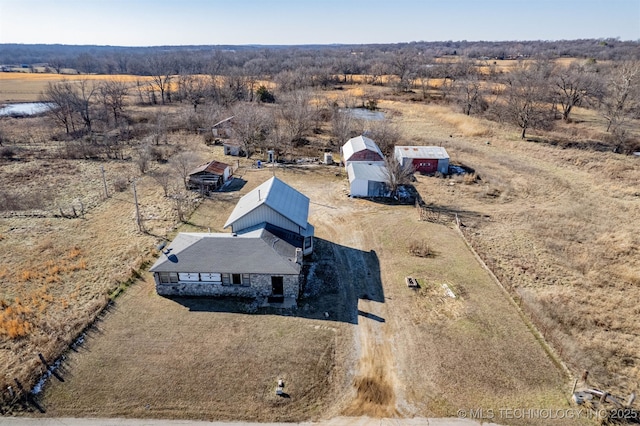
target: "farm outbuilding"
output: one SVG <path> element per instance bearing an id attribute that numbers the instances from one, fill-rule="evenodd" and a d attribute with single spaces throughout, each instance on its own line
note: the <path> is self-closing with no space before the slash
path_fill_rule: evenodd
<path id="1" fill-rule="evenodd" d="M 308 222 L 309 206 L 310 201 L 308 197 L 291 187 L 276 177 L 272 177 L 242 197 L 238 202 L 223 228 L 231 228 L 232 232 L 240 234 L 260 228 L 264 228 L 278 237 L 283 239 L 294 246 L 302 249 L 304 255 L 311 254 L 313 250 L 313 243 L 314 227 Z"/>
<path id="2" fill-rule="evenodd" d="M 211 161 L 196 168 L 189 173 L 188 182 L 190 189 L 197 189 L 204 193 L 217 190 L 229 180 L 232 176 L 232 168 L 228 164 L 216 161 Z"/>
<path id="3" fill-rule="evenodd" d="M 223 150 L 225 155 L 236 156 L 244 156 L 245 153 L 240 142 L 235 140 L 228 140 L 223 142 Z"/>
<path id="4" fill-rule="evenodd" d="M 297 298 L 299 294 L 302 254 L 300 250 L 265 229 L 258 229 L 244 234 L 216 233 L 179 233 L 173 242 L 165 249 L 160 257 L 150 269 L 153 274 L 158 294 L 168 296 L 232 296 L 256 298 Z"/>
<path id="5" fill-rule="evenodd" d="M 383 197 L 387 196 L 388 192 L 386 183 L 387 177 L 386 167 L 383 165 L 372 163 L 352 162 L 347 167 L 347 171 L 350 187 L 350 195 L 353 197 Z"/>
<path id="6" fill-rule="evenodd" d="M 342 146 L 342 159 L 346 168 L 349 163 L 356 162 L 375 163 L 384 164 L 384 156 L 377 144 L 371 139 L 364 136 L 360 136 L 350 139 Z"/>
<path id="7" fill-rule="evenodd" d="M 231 138 L 233 134 L 232 123 L 233 116 L 232 116 L 218 122 L 212 126 L 212 134 L 215 139 L 226 139 Z"/>
<path id="8" fill-rule="evenodd" d="M 444 174 L 448 174 L 449 156 L 445 148 L 436 146 L 396 146 L 394 153 L 395 158 L 403 167 L 408 164 L 412 164 L 415 171 L 420 173 L 429 174 L 438 172 Z"/>

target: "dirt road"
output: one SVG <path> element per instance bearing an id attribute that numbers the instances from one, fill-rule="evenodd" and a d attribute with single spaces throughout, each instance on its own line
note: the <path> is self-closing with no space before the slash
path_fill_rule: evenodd
<path id="1" fill-rule="evenodd" d="M 377 255 L 373 249 L 367 246 L 365 232 L 360 223 L 368 213 L 372 213 L 372 203 L 360 200 L 334 197 L 324 197 L 321 204 L 316 203 L 312 213 L 316 229 L 322 230 L 320 236 L 331 240 L 338 273 L 339 287 L 343 300 L 348 301 L 346 307 L 352 309 L 350 321 L 356 324 L 354 342 L 358 358 L 354 381 L 355 396 L 342 414 L 350 416 L 394 417 L 399 414 L 396 405 L 396 385 L 395 364 L 390 338 L 392 332 L 387 321 L 388 313 Z"/>

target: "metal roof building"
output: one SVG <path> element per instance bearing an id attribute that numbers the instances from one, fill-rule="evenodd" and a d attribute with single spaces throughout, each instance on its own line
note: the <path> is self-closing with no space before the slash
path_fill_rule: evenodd
<path id="1" fill-rule="evenodd" d="M 314 234 L 314 227 L 308 223 L 309 205 L 309 198 L 277 178 L 272 177 L 242 197 L 225 223 L 224 228 L 231 227 L 233 233 L 240 233 L 267 224 L 273 225 L 269 230 L 277 233 L 276 229 L 281 229 L 283 235 L 277 235 L 283 238 L 285 233 L 292 233 L 303 238 L 302 247 L 305 255 L 312 253 L 312 238 Z"/>
<path id="2" fill-rule="evenodd" d="M 401 165 L 412 164 L 416 171 L 422 173 L 432 173 L 439 172 L 443 174 L 448 174 L 449 156 L 444 147 L 434 146 L 395 146 L 394 155 Z"/>
<path id="3" fill-rule="evenodd" d="M 350 195 L 353 197 L 381 197 L 386 196 L 387 192 L 385 181 L 387 181 L 387 168 L 383 165 L 374 163 L 354 162 L 347 165 L 347 172 L 350 185 Z"/>
<path id="4" fill-rule="evenodd" d="M 347 163 L 356 161 L 373 162 L 377 162 L 384 163 L 384 156 L 377 144 L 371 139 L 364 136 L 359 136 L 350 139 L 342 146 L 342 158 L 346 168 Z"/>

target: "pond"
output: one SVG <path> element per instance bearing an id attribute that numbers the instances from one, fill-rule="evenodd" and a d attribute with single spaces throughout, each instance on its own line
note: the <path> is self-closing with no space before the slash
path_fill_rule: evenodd
<path id="1" fill-rule="evenodd" d="M 0 108 L 0 116 L 16 116 L 14 117 L 36 115 L 44 112 L 51 108 L 52 104 L 48 103 L 36 102 L 30 102 L 28 103 L 21 103 L 9 104 L 5 105 Z"/>
<path id="2" fill-rule="evenodd" d="M 375 121 L 384 120 L 385 116 L 384 112 L 378 111 L 374 111 L 363 108 L 351 108 L 347 109 L 340 110 L 350 114 L 354 118 L 358 119 L 369 120 Z"/>

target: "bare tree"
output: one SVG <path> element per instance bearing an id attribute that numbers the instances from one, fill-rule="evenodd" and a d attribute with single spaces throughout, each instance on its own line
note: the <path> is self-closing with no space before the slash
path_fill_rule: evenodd
<path id="1" fill-rule="evenodd" d="M 146 173 L 149 168 L 149 162 L 151 161 L 152 157 L 151 147 L 148 145 L 142 145 L 136 149 L 135 154 L 135 162 L 139 169 L 142 174 Z"/>
<path id="2" fill-rule="evenodd" d="M 310 133 L 314 125 L 314 117 L 316 112 L 310 104 L 311 96 L 310 92 L 303 90 L 298 90 L 284 94 L 281 98 L 281 103 L 278 110 L 278 117 L 282 125 L 283 135 L 293 147 L 297 146 L 303 138 Z"/>
<path id="3" fill-rule="evenodd" d="M 261 142 L 265 140 L 275 125 L 272 114 L 264 107 L 255 103 L 240 103 L 233 108 L 234 119 L 232 124 L 235 135 L 240 141 L 247 158 L 249 158 L 255 149 Z"/>
<path id="4" fill-rule="evenodd" d="M 391 65 L 392 73 L 397 77 L 396 86 L 399 91 L 404 92 L 410 91 L 413 85 L 413 83 L 416 77 L 415 62 L 415 53 L 408 51 L 395 52 Z"/>
<path id="5" fill-rule="evenodd" d="M 338 145 L 342 145 L 349 139 L 359 133 L 357 123 L 349 112 L 336 107 L 332 109 L 331 130 L 332 134 Z"/>
<path id="6" fill-rule="evenodd" d="M 401 139 L 401 133 L 398 127 L 386 119 L 381 120 L 373 120 L 368 122 L 367 136 L 374 140 L 384 155 L 389 156 L 393 154 L 396 143 Z"/>
<path id="7" fill-rule="evenodd" d="M 459 104 L 460 102 L 464 114 L 469 115 L 472 113 L 479 113 L 487 109 L 488 106 L 482 95 L 481 87 L 481 83 L 477 75 L 471 75 L 458 82 Z"/>
<path id="8" fill-rule="evenodd" d="M 42 101 L 53 105 L 48 111 L 48 115 L 56 122 L 64 127 L 67 134 L 75 130 L 73 100 L 74 97 L 72 84 L 66 79 L 56 83 L 50 82 L 45 89 L 41 97 Z"/>
<path id="9" fill-rule="evenodd" d="M 385 182 L 384 182 L 394 199 L 398 199 L 398 191 L 400 186 L 408 184 L 413 180 L 414 169 L 412 163 L 408 163 L 403 166 L 398 160 L 391 156 L 386 156 L 384 161 L 385 165 L 384 174 Z"/>
<path id="10" fill-rule="evenodd" d="M 113 119 L 114 125 L 116 128 L 124 111 L 125 101 L 129 88 L 128 84 L 121 80 L 111 79 L 103 82 L 99 85 L 98 90 L 99 98 L 105 109 Z"/>
<path id="11" fill-rule="evenodd" d="M 183 151 L 173 156 L 170 160 L 170 163 L 173 168 L 180 177 L 182 178 L 185 190 L 189 188 L 188 187 L 189 173 L 197 166 L 200 161 L 200 159 L 195 153 L 187 151 Z"/>
<path id="12" fill-rule="evenodd" d="M 506 76 L 504 83 L 503 99 L 499 100 L 494 106 L 494 112 L 498 114 L 499 118 L 517 125 L 521 130 L 521 138 L 525 139 L 527 130 L 531 128 L 544 128 L 550 126 L 551 122 L 550 111 L 548 107 L 549 103 L 548 85 L 544 82 L 549 76 L 549 71 L 543 63 L 536 62 L 529 65 L 521 64 Z"/>
<path id="13" fill-rule="evenodd" d="M 165 55 L 157 54 L 147 58 L 147 72 L 151 75 L 153 87 L 160 92 L 161 102 L 164 105 L 166 101 L 171 102 L 170 92 L 171 81 L 176 72 L 176 64 L 172 57 L 169 57 Z"/>
<path id="14" fill-rule="evenodd" d="M 192 206 L 190 195 L 186 190 L 176 187 L 172 192 L 169 197 L 173 200 L 176 213 L 180 222 L 185 222 L 191 210 Z"/>
<path id="15" fill-rule="evenodd" d="M 73 108 L 80 116 L 87 132 L 91 133 L 92 129 L 93 115 L 93 99 L 97 89 L 97 86 L 91 81 L 84 79 L 77 84 L 77 90 L 74 90 L 74 96 L 72 102 Z"/>
<path id="16" fill-rule="evenodd" d="M 583 65 L 573 63 L 568 66 L 562 66 L 555 69 L 552 78 L 552 89 L 555 101 L 562 107 L 562 118 L 565 122 L 569 121 L 571 112 L 574 107 L 580 105 L 590 97 L 595 96 L 598 88 L 596 79 L 592 76 L 590 71 Z"/>
<path id="17" fill-rule="evenodd" d="M 630 118 L 632 114 L 640 108 L 640 61 L 626 61 L 612 69 L 606 86 L 601 108 L 602 116 L 607 120 L 607 133 L 616 130 L 625 122 Z"/>
<path id="18" fill-rule="evenodd" d="M 182 73 L 178 77 L 178 93 L 181 99 L 188 101 L 193 107 L 195 113 L 199 105 L 203 102 L 206 91 L 206 83 L 203 77 L 204 76 Z"/>
<path id="19" fill-rule="evenodd" d="M 169 191 L 170 185 L 173 180 L 172 176 L 169 169 L 165 168 L 161 168 L 151 172 L 150 175 L 154 180 L 162 189 L 165 197 L 169 197 Z"/>

